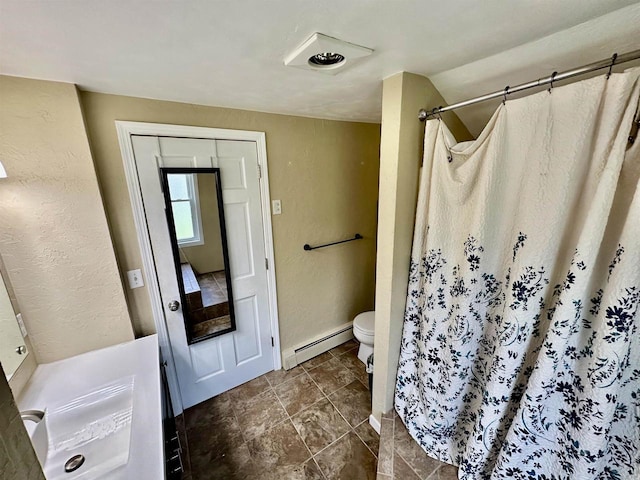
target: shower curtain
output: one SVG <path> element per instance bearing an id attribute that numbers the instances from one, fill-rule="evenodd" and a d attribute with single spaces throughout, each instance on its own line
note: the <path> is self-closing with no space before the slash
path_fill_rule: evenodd
<path id="1" fill-rule="evenodd" d="M 413 438 L 434 458 L 459 466 L 459 479 L 506 479 L 575 480 L 640 478 L 640 187 L 640 138 L 629 148 L 628 136 L 639 107 L 639 68 L 609 77 L 601 76 L 501 104 L 477 140 L 456 145 L 454 139 L 440 119 L 427 122 L 406 309 L 395 395 L 395 408 Z"/>

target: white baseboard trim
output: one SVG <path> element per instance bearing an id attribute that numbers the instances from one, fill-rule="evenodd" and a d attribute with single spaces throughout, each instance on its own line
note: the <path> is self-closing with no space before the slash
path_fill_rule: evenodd
<path id="1" fill-rule="evenodd" d="M 352 322 L 348 322 L 340 326 L 325 332 L 309 341 L 294 348 L 288 349 L 283 352 L 284 362 L 284 369 L 290 369 L 316 356 L 344 343 L 353 338 Z"/>
<path id="2" fill-rule="evenodd" d="M 371 414 L 369 418 L 369 422 L 370 424 L 378 434 L 379 435 L 380 435 L 381 425 L 380 421 L 377 420 L 373 414 Z"/>

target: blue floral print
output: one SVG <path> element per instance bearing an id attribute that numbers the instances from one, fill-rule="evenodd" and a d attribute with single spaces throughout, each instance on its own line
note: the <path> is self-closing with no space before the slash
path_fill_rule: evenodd
<path id="1" fill-rule="evenodd" d="M 640 478 L 640 338 L 638 330 L 640 286 L 624 284 L 615 271 L 624 261 L 625 248 L 619 244 L 608 267 L 608 277 L 599 284 L 589 280 L 595 269 L 577 250 L 558 282 L 543 265 L 526 265 L 527 233 L 520 232 L 513 238 L 512 261 L 502 273 L 483 271 L 482 262 L 485 249 L 472 234 L 459 247 L 461 264 L 446 256 L 443 249 L 431 249 L 418 261 L 412 259 L 395 399 L 396 409 L 415 440 L 433 457 L 459 466 L 459 478 L 466 480 L 512 479 L 519 480 L 619 480 Z"/>

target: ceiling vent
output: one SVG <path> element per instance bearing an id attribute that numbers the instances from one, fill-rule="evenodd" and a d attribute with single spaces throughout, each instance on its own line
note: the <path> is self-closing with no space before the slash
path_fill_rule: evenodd
<path id="1" fill-rule="evenodd" d="M 285 59 L 284 65 L 334 75 L 343 70 L 348 66 L 353 64 L 358 59 L 371 55 L 373 50 L 368 48 L 349 43 L 320 33 L 315 33 Z"/>

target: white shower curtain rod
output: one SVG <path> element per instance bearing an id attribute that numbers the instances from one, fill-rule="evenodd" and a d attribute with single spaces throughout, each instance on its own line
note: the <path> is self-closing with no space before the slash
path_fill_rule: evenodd
<path id="1" fill-rule="evenodd" d="M 640 58 L 640 50 L 636 50 L 620 55 L 614 54 L 611 58 L 603 60 L 560 73 L 556 72 L 547 77 L 512 87 L 507 86 L 505 89 L 446 106 L 437 107 L 431 110 L 421 109 L 418 115 L 419 121 L 425 121 L 427 118 L 435 116 L 441 113 L 500 97 L 505 97 L 510 94 L 559 81 L 591 72 L 607 68 L 611 69 L 613 66 L 635 60 Z"/>

